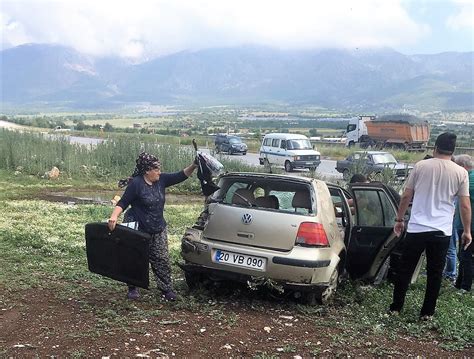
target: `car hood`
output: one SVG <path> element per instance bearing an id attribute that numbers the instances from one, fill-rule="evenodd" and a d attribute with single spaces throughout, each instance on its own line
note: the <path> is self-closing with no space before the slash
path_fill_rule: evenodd
<path id="1" fill-rule="evenodd" d="M 412 169 L 413 167 L 406 164 L 400 163 L 395 164 L 391 163 L 392 164 L 376 164 L 375 166 L 382 168 L 390 168 L 394 170 L 408 169 Z"/>
<path id="2" fill-rule="evenodd" d="M 294 245 L 299 225 L 306 217 L 296 214 L 272 211 L 260 209 L 243 207 L 218 203 L 213 203 L 209 205 L 209 213 L 208 222 L 202 234 L 209 240 L 213 240 L 238 244 L 246 246 L 259 247 L 284 251 L 289 251 Z"/>
<path id="3" fill-rule="evenodd" d="M 319 155 L 321 154 L 317 151 L 313 150 L 287 150 L 287 153 L 290 155 L 298 156 L 305 155 Z"/>

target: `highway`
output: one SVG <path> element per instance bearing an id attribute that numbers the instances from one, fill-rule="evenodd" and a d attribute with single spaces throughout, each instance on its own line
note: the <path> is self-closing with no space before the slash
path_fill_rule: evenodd
<path id="1" fill-rule="evenodd" d="M 342 174 L 338 173 L 335 168 L 336 166 L 336 161 L 328 159 L 322 159 L 321 162 L 316 171 L 316 173 L 322 176 L 332 179 L 342 179 Z M 256 166 L 261 166 L 259 163 L 259 157 L 258 153 L 248 153 L 245 155 L 236 154 L 232 155 L 222 154 L 216 155 L 216 158 L 219 159 L 221 155 L 224 158 L 232 160 L 237 160 L 249 165 Z M 291 173 L 295 174 L 309 171 L 304 169 L 298 170 L 298 169 Z M 209 153 L 209 149 L 204 149 L 203 152 Z"/>

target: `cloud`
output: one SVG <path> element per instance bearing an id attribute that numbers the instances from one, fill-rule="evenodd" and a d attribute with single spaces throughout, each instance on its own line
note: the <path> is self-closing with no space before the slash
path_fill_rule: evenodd
<path id="1" fill-rule="evenodd" d="M 474 5 L 472 0 L 451 0 L 457 8 L 456 14 L 449 16 L 446 23 L 447 27 L 456 30 L 460 30 L 465 28 L 470 29 L 474 29 Z"/>
<path id="2" fill-rule="evenodd" d="M 93 55 L 115 55 L 138 59 L 144 59 L 188 49 L 193 50 L 212 47 L 235 46 L 245 44 L 264 45 L 286 49 L 297 48 L 301 49 L 324 47 L 394 47 L 416 43 L 430 32 L 429 28 L 412 20 L 403 5 L 403 0 L 338 0 L 324 1 L 302 0 L 136 0 L 132 2 L 124 0 L 78 0 L 62 1 L 4 0 L 0 12 L 0 24 L 3 35 L 2 47 L 10 47 L 29 42 L 62 44 Z"/>

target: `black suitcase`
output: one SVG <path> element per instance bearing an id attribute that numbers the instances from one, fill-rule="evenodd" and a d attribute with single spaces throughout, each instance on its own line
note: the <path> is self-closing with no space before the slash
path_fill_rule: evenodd
<path id="1" fill-rule="evenodd" d="M 143 288 L 148 289 L 149 285 L 149 245 L 150 235 L 121 225 L 117 225 L 114 231 L 110 232 L 107 223 L 90 223 L 85 225 L 86 252 L 87 254 L 88 267 L 90 271 L 128 284 Z"/>

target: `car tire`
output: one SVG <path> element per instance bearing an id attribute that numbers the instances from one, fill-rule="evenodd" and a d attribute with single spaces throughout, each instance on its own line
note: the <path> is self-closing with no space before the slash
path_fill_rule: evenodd
<path id="1" fill-rule="evenodd" d="M 318 300 L 321 304 L 325 304 L 329 303 L 333 299 L 339 283 L 339 269 L 336 267 L 330 277 L 328 287 L 323 291 L 319 294 L 319 296 Z"/>
<path id="2" fill-rule="evenodd" d="M 346 169 L 343 170 L 343 178 L 345 181 L 349 181 L 350 177 L 350 170 L 346 168 Z"/>
<path id="3" fill-rule="evenodd" d="M 204 276 L 200 273 L 185 271 L 184 274 L 186 283 L 189 289 L 192 290 L 199 287 L 200 285 L 204 280 Z"/>
<path id="4" fill-rule="evenodd" d="M 243 152 L 244 157 L 247 153 L 248 152 Z"/>
<path id="5" fill-rule="evenodd" d="M 228 152 L 228 155 L 232 155 L 233 154 L 232 149 L 229 148 L 227 152 Z"/>
<path id="6" fill-rule="evenodd" d="M 286 172 L 292 172 L 293 168 L 290 161 L 286 160 L 288 161 L 285 161 L 284 167 Z"/>
<path id="7" fill-rule="evenodd" d="M 217 144 L 215 147 L 215 151 L 217 154 L 220 153 L 220 148 Z"/>
<path id="8" fill-rule="evenodd" d="M 327 304 L 331 302 L 337 289 L 338 285 L 340 281 L 339 271 L 337 267 L 336 267 L 331 275 L 328 286 L 327 288 L 320 292 L 307 292 L 304 296 L 304 300 L 305 304 L 310 305 L 323 304 L 323 305 Z"/>

